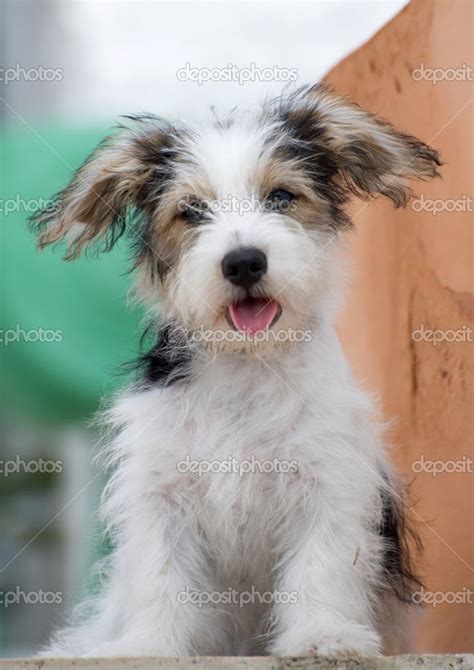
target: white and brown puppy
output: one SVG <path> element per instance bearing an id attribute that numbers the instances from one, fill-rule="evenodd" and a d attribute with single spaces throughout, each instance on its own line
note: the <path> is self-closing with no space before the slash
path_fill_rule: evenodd
<path id="1" fill-rule="evenodd" d="M 101 594 L 92 603 L 88 614 L 58 635 L 47 653 L 56 655 L 333 654 L 348 652 L 374 655 L 386 649 L 384 635 L 390 603 L 409 601 L 415 579 L 407 550 L 407 531 L 398 487 L 386 459 L 369 400 L 355 383 L 333 328 L 334 297 L 338 291 L 334 251 L 340 232 L 351 225 L 343 208 L 349 196 L 386 196 L 400 207 L 411 195 L 406 179 L 435 177 L 440 161 L 435 150 L 317 85 L 266 103 L 255 113 L 232 113 L 225 121 L 211 120 L 207 126 L 172 125 L 153 117 L 132 118 L 130 125 L 105 141 L 77 172 L 69 186 L 58 195 L 58 207 L 34 217 L 41 230 L 40 246 L 67 239 L 69 259 L 100 239 L 109 247 L 127 228 L 132 236 L 141 295 L 161 318 L 156 324 L 156 344 L 141 359 L 141 379 L 117 400 L 107 416 L 113 433 L 103 453 L 112 473 L 101 508 L 114 546 Z"/>

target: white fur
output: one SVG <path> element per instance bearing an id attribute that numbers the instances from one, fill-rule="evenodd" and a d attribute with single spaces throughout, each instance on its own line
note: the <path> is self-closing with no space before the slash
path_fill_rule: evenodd
<path id="1" fill-rule="evenodd" d="M 117 543 L 108 584 L 98 603 L 98 614 L 83 628 L 76 629 L 53 652 L 75 654 L 138 654 L 175 655 L 252 652 L 251 641 L 234 634 L 239 620 L 242 629 L 251 628 L 250 607 L 234 608 L 230 616 L 219 610 L 180 604 L 176 595 L 187 587 L 207 591 L 258 586 L 263 590 L 297 591 L 299 602 L 274 608 L 267 623 L 257 620 L 262 634 L 269 633 L 269 650 L 284 654 L 302 654 L 314 647 L 330 652 L 344 645 L 359 653 L 374 653 L 380 650 L 370 586 L 377 578 L 381 547 L 376 535 L 366 529 L 375 523 L 382 457 L 378 437 L 369 419 L 370 405 L 355 385 L 331 327 L 326 324 L 317 329 L 315 340 L 299 352 L 286 351 L 269 361 L 223 353 L 216 361 L 201 359 L 184 391 L 178 387 L 148 390 L 119 400 L 109 418 L 120 431 L 108 453 L 109 464 L 117 466 L 104 505 L 105 518 L 116 531 Z M 187 456 L 199 460 L 226 459 L 230 454 L 238 459 L 297 460 L 298 474 L 208 474 L 194 479 L 178 472 L 177 463 Z"/>

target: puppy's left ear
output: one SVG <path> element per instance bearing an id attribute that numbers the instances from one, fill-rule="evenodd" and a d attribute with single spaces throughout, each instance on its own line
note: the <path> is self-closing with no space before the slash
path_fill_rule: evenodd
<path id="1" fill-rule="evenodd" d="M 342 190 L 365 199 L 379 195 L 389 197 L 396 207 L 405 206 L 413 194 L 407 180 L 411 178 L 427 179 L 439 176 L 437 168 L 442 165 L 438 152 L 426 144 L 412 136 L 399 132 L 390 124 L 365 111 L 355 104 L 335 95 L 327 87 L 316 85 L 296 96 L 296 101 L 290 103 L 285 113 L 287 123 L 296 130 L 296 135 L 313 144 L 315 152 L 325 161 L 326 177 L 336 181 Z"/>
<path id="2" fill-rule="evenodd" d="M 163 161 L 162 152 L 166 147 L 167 134 L 155 118 L 149 117 L 132 119 L 136 122 L 133 128 L 122 127 L 119 131 L 105 139 L 77 170 L 68 186 L 58 193 L 52 206 L 36 213 L 30 220 L 31 227 L 39 233 L 39 248 L 64 240 L 68 243 L 65 260 L 77 258 L 82 250 L 101 240 L 106 251 L 124 233 L 128 209 L 133 207 L 140 211 L 144 209 L 147 185 L 152 181 L 157 191 L 160 181 L 160 172 Z"/>

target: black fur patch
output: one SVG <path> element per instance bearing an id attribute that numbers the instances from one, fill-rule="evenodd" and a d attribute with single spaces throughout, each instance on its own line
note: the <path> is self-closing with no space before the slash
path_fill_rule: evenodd
<path id="1" fill-rule="evenodd" d="M 152 231 L 153 219 L 167 186 L 172 183 L 175 176 L 176 165 L 181 159 L 178 147 L 180 135 L 184 135 L 185 131 L 162 121 L 160 129 L 155 132 L 144 132 L 134 140 L 138 155 L 142 163 L 151 169 L 150 177 L 142 186 L 136 195 L 135 208 L 136 215 L 133 224 L 129 228 L 135 267 L 144 261 L 148 259 L 152 280 L 156 275 L 161 279 L 165 278 L 171 267 L 171 263 L 157 252 Z M 127 118 L 146 127 L 148 121 L 151 125 L 158 120 L 151 115 L 147 117 L 141 116 L 128 116 Z"/>
<path id="2" fill-rule="evenodd" d="M 167 386 L 184 380 L 188 377 L 192 355 L 191 350 L 182 333 L 171 325 L 166 325 L 160 330 L 156 340 L 150 349 L 139 357 L 131 366 L 137 371 L 137 380 L 143 387 L 160 386 Z"/>
<path id="3" fill-rule="evenodd" d="M 296 160 L 300 164 L 302 169 L 312 182 L 316 193 L 327 201 L 331 215 L 329 223 L 334 230 L 352 226 L 351 222 L 343 208 L 348 199 L 347 191 L 336 178 L 340 167 L 337 156 L 329 150 L 327 138 L 328 132 L 327 124 L 322 120 L 318 110 L 317 100 L 307 97 L 311 93 L 316 94 L 318 86 L 308 88 L 304 87 L 297 90 L 289 97 L 283 96 L 270 104 L 271 114 L 277 117 L 282 125 L 275 131 L 279 137 L 282 133 L 288 139 L 281 143 L 277 153 L 282 159 Z"/>
<path id="4" fill-rule="evenodd" d="M 335 230 L 352 226 L 350 220 L 343 208 L 348 199 L 347 194 L 337 181 L 333 179 L 337 171 L 336 165 L 330 153 L 314 139 L 310 142 L 305 136 L 307 129 L 296 127 L 288 122 L 288 133 L 289 141 L 281 146 L 276 152 L 278 156 L 284 159 L 296 160 L 301 163 L 302 169 L 311 180 L 314 190 L 318 196 L 324 198 L 328 204 L 331 217 L 328 223 Z M 315 127 L 313 131 L 317 134 L 319 130 Z"/>
<path id="5" fill-rule="evenodd" d="M 421 579 L 415 573 L 411 554 L 411 550 L 421 554 L 422 547 L 420 538 L 407 519 L 403 509 L 403 501 L 397 499 L 395 494 L 388 490 L 383 490 L 381 494 L 382 506 L 382 520 L 378 530 L 385 543 L 383 569 L 385 582 L 399 600 L 405 603 L 413 603 L 412 596 L 414 591 L 423 586 Z"/>

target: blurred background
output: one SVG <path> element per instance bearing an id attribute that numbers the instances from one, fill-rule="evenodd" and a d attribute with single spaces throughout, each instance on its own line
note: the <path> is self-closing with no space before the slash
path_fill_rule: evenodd
<path id="1" fill-rule="evenodd" d="M 298 85 L 318 81 L 343 58 L 360 47 L 397 14 L 407 2 L 287 2 L 220 3 L 112 2 L 61 2 L 1 0 L 0 121 L 1 311 L 0 330 L 1 398 L 0 429 L 0 656 L 25 656 L 35 652 L 68 610 L 91 586 L 93 560 L 104 552 L 94 511 L 104 481 L 91 462 L 96 433 L 90 422 L 100 403 L 128 380 L 119 367 L 138 354 L 143 315 L 138 307 L 127 307 L 127 293 L 131 282 L 126 244 L 122 239 L 109 255 L 63 263 L 60 249 L 38 253 L 25 225 L 28 215 L 43 207 L 122 114 L 148 111 L 162 116 L 201 117 L 213 106 L 222 111 L 238 106 L 253 106 L 266 95 L 277 94 L 288 80 Z M 389 355 L 378 361 L 357 358 L 353 337 L 347 338 L 360 372 L 372 390 L 386 384 L 373 370 L 389 370 Z M 204 79 L 229 66 L 261 73 L 243 81 L 195 81 L 195 67 Z M 390 68 L 405 67 L 403 50 L 392 44 Z M 354 74 L 352 98 L 367 86 Z M 368 68 L 367 76 L 377 88 L 377 64 Z M 351 324 L 352 334 L 363 332 L 360 314 Z M 384 115 L 392 118 L 388 98 Z M 430 10 L 425 7 L 421 14 L 423 22 Z"/>

